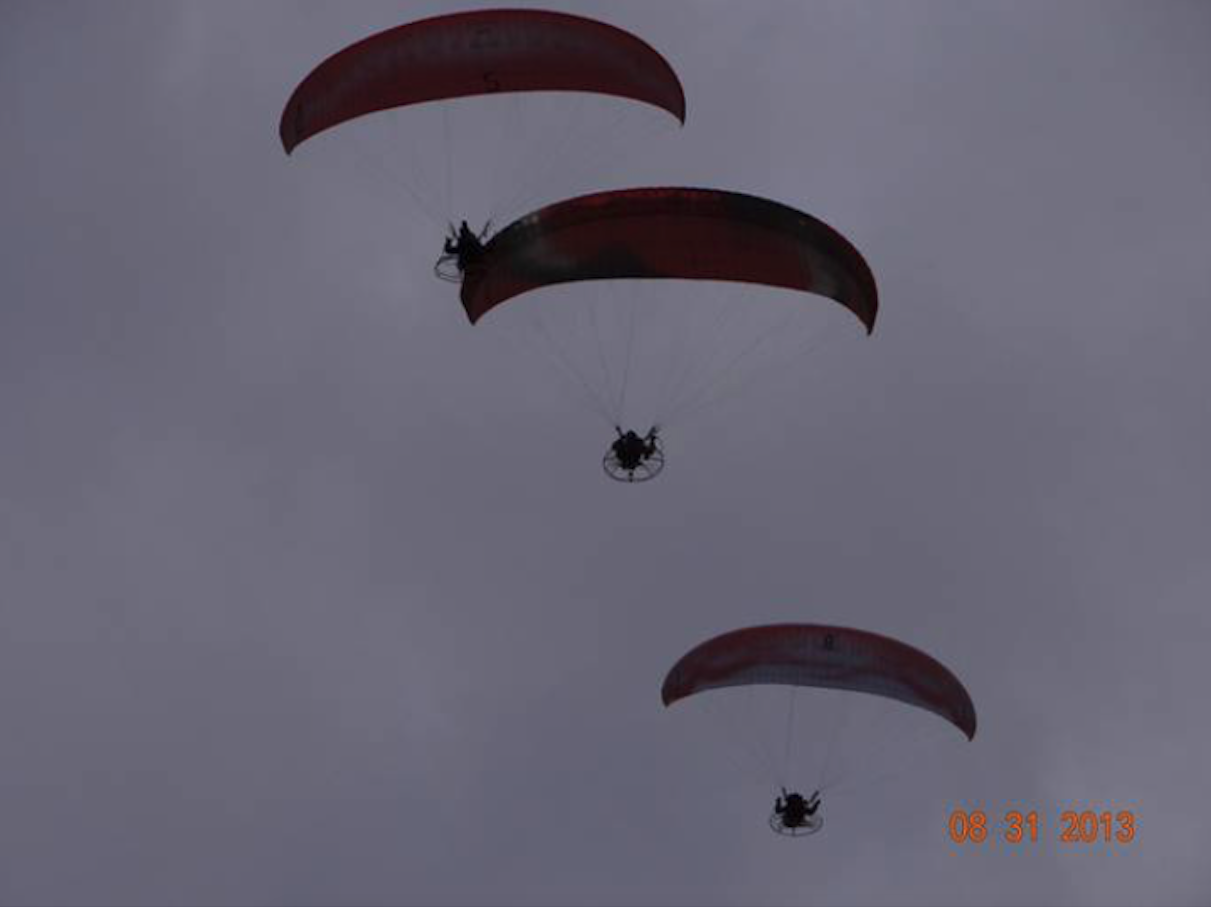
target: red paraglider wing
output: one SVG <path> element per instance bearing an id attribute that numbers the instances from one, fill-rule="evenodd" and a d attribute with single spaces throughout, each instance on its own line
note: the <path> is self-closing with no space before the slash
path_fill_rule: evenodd
<path id="1" fill-rule="evenodd" d="M 643 40 L 621 29 L 587 18 L 549 11 L 500 9 L 459 13 L 430 18 L 375 34 L 331 56 L 312 71 L 294 91 L 282 114 L 279 136 L 288 155 L 301 142 L 333 126 L 372 112 L 418 103 L 500 92 L 549 91 L 581 91 L 627 98 L 663 108 L 684 123 L 686 102 L 680 81 L 666 60 Z"/>
<path id="2" fill-rule="evenodd" d="M 879 300 L 872 272 L 858 251 L 837 231 L 809 215 L 770 200 L 722 190 L 689 188 L 642 188 L 599 193 L 557 203 L 519 219 L 492 238 L 486 247 L 481 265 L 466 274 L 460 296 L 472 324 L 498 304 L 527 291 L 560 283 L 599 279 L 661 278 L 736 281 L 800 290 L 829 297 L 852 311 L 869 331 L 873 330 Z"/>
<path id="3" fill-rule="evenodd" d="M 736 686 L 772 684 L 852 690 L 894 699 L 938 714 L 959 728 L 970 740 L 975 736 L 977 723 L 975 709 L 969 694 L 954 674 L 932 657 L 895 639 L 860 630 L 819 625 L 787 624 L 754 627 L 733 631 L 704 642 L 682 657 L 668 673 L 661 691 L 665 706 L 705 690 Z"/>

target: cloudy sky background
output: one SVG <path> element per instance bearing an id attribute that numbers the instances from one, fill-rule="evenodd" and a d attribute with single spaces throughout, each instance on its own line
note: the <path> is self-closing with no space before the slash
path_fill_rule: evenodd
<path id="1" fill-rule="evenodd" d="M 276 121 L 293 84 L 326 54 L 377 29 L 460 7 L 440 4 L 5 3 L 0 9 L 0 470 L 0 902 L 7 904 L 791 904 L 1205 904 L 1211 893 L 1207 843 L 1211 503 L 1207 336 L 1211 326 L 1211 6 L 1197 3 L 604 3 L 563 6 L 644 35 L 680 72 L 689 100 L 689 123 L 600 185 L 711 184 L 779 198 L 835 224 L 863 250 L 879 279 L 883 307 L 873 339 L 848 334 L 668 436 L 670 466 L 656 483 L 625 489 L 599 474 L 607 431 L 511 345 L 486 342 L 431 273 L 435 227 L 318 156 L 282 155 Z M 974 744 L 949 735 L 894 779 L 829 798 L 825 832 L 804 842 L 775 838 L 763 824 L 773 790 L 739 776 L 700 712 L 660 707 L 662 674 L 691 644 L 735 626 L 784 620 L 843 623 L 888 633 L 934 653 L 964 678 L 981 715 Z M 1062 846 L 1053 823 L 1037 845 L 955 848 L 945 835 L 951 808 L 1137 809 L 1141 832 L 1131 846 Z"/>

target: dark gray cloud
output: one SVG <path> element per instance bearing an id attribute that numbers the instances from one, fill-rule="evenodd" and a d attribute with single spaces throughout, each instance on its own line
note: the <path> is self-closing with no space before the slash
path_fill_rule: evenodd
<path id="1" fill-rule="evenodd" d="M 688 88 L 689 125 L 612 168 L 608 184 L 714 184 L 784 199 L 837 225 L 866 253 L 879 278 L 884 310 L 872 340 L 843 332 L 808 361 L 771 370 L 670 433 L 667 475 L 646 488 L 615 488 L 595 472 L 606 433 L 550 371 L 461 320 L 451 290 L 430 277 L 435 227 L 325 150 L 284 157 L 275 122 L 292 84 L 325 53 L 372 31 L 448 6 L 114 4 L 7 4 L 0 16 L 0 242 L 1 577 L 0 903 L 1204 904 L 1211 890 L 1203 853 L 1207 726 L 1211 430 L 1205 401 L 1211 221 L 1211 12 L 1203 3 L 585 4 L 573 8 L 638 32 L 669 56 Z M 965 680 L 980 709 L 981 733 L 970 747 L 944 738 L 890 779 L 837 791 L 824 833 L 807 842 L 775 840 L 762 823 L 773 790 L 740 777 L 702 714 L 659 707 L 662 673 L 691 644 L 733 626 L 786 619 L 846 623 L 896 635 L 939 655 Z M 1136 808 L 1141 834 L 1132 846 L 1067 852 L 1054 835 L 1030 848 L 953 848 L 944 832 L 951 807 Z"/>

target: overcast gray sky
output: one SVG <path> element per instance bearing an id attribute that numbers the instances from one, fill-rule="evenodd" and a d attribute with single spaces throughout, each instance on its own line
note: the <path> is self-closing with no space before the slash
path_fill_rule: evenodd
<path id="1" fill-rule="evenodd" d="M 464 6 L 439 3 L 6 3 L 0 6 L 0 728 L 0 902 L 7 904 L 1204 904 L 1208 903 L 1211 486 L 1206 337 L 1211 329 L 1211 5 L 1204 3 L 563 3 L 643 35 L 677 68 L 690 100 L 687 126 L 628 156 L 609 185 L 710 184 L 775 197 L 835 224 L 865 253 L 879 280 L 883 311 L 872 339 L 846 334 L 666 434 L 670 465 L 656 482 L 632 489 L 607 482 L 597 465 L 610 432 L 514 348 L 466 325 L 454 293 L 429 270 L 441 235 L 403 201 L 386 203 L 329 156 L 281 153 L 276 120 L 294 84 L 326 54 L 381 28 Z M 891 779 L 831 795 L 824 832 L 804 841 L 777 839 L 764 824 L 774 790 L 741 777 L 703 712 L 659 705 L 663 673 L 691 644 L 737 626 L 784 620 L 840 623 L 889 633 L 935 654 L 963 677 L 981 716 L 974 743 L 950 734 Z M 954 847 L 945 832 L 951 809 L 1037 809 L 1050 823 L 1038 844 Z M 1140 833 L 1131 845 L 1061 845 L 1053 818 L 1069 808 L 1136 810 Z"/>

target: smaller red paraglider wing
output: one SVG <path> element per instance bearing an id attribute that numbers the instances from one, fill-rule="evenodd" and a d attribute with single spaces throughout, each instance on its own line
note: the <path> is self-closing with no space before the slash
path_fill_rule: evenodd
<path id="1" fill-rule="evenodd" d="M 812 216 L 770 200 L 734 192 L 695 188 L 640 188 L 592 194 L 557 203 L 521 218 L 501 231 L 486 245 L 481 265 L 464 276 L 461 299 L 472 323 L 505 300 L 535 289 L 575 281 L 615 279 L 691 279 L 747 282 L 828 296 L 853 312 L 871 333 L 879 306 L 874 276 L 860 253 L 837 231 Z"/>
<path id="2" fill-rule="evenodd" d="M 975 737 L 977 722 L 975 709 L 967 690 L 950 670 L 927 654 L 895 639 L 856 629 L 818 625 L 786 624 L 747 628 L 729 632 L 700 644 L 680 659 L 668 673 L 661 691 L 665 706 L 702 691 L 726 687 L 771 684 L 851 690 L 893 699 L 936 713 L 958 727 L 970 740 Z"/>
<path id="3" fill-rule="evenodd" d="M 658 106 L 685 122 L 685 98 L 681 84 L 668 62 L 652 47 L 631 33 L 592 19 L 549 11 L 501 9 L 450 14 L 410 23 L 371 36 L 331 56 L 310 73 L 294 91 L 282 114 L 279 133 L 288 155 L 300 143 L 325 130 L 365 114 L 418 103 L 501 92 L 573 91 L 612 95 Z"/>

